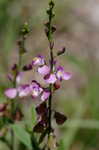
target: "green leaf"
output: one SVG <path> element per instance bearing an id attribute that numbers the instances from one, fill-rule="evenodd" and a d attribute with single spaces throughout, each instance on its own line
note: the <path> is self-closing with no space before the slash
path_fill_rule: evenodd
<path id="1" fill-rule="evenodd" d="M 25 123 L 27 127 L 28 131 L 32 132 L 33 131 L 33 127 L 36 123 L 37 117 L 34 104 L 32 105 L 31 105 L 29 110 L 28 111 L 27 113 L 26 111 L 25 118 L 26 116 Z"/>
<path id="2" fill-rule="evenodd" d="M 0 89 L 0 103 L 6 102 L 7 100 L 4 95 L 3 91 Z"/>
<path id="3" fill-rule="evenodd" d="M 35 106 L 33 105 L 32 104 L 31 113 L 31 121 L 33 125 L 36 123 L 37 117 L 36 118 L 37 114 L 36 116 Z"/>
<path id="4" fill-rule="evenodd" d="M 59 145 L 58 150 L 65 150 L 64 144 L 62 139 L 61 138 Z"/>
<path id="5" fill-rule="evenodd" d="M 39 146 L 39 144 L 36 139 L 33 132 L 32 133 L 31 138 L 32 146 L 33 150 L 41 150 Z"/>
<path id="6" fill-rule="evenodd" d="M 24 145 L 30 149 L 32 149 L 31 139 L 29 134 L 22 125 L 18 124 L 14 124 L 16 125 L 12 125 L 12 128 L 15 134 L 19 141 L 23 143 Z"/>

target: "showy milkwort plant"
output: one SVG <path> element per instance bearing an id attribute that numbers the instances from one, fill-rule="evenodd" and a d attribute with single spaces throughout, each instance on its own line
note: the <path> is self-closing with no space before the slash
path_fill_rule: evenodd
<path id="1" fill-rule="evenodd" d="M 32 149 L 37 150 L 50 150 L 54 149 L 57 145 L 57 142 L 55 142 L 55 136 L 54 129 L 52 125 L 52 119 L 55 119 L 58 125 L 62 125 L 67 119 L 67 118 L 64 114 L 57 111 L 53 108 L 53 95 L 55 91 L 59 89 L 63 80 L 67 80 L 71 79 L 71 75 L 72 76 L 70 72 L 65 72 L 64 68 L 57 63 L 57 57 L 65 53 L 65 48 L 63 48 L 55 54 L 54 53 L 54 44 L 53 35 L 56 30 L 56 27 L 52 25 L 52 22 L 55 15 L 53 10 L 55 5 L 53 1 L 51 0 L 49 3 L 49 7 L 47 11 L 48 18 L 48 22 L 46 23 L 45 24 L 45 31 L 49 44 L 49 64 L 47 63 L 43 55 L 38 55 L 34 57 L 30 64 L 29 64 L 22 66 L 22 58 L 24 54 L 25 53 L 26 53 L 25 45 L 25 41 L 30 31 L 29 27 L 27 23 L 25 23 L 21 30 L 20 35 L 20 40 L 18 41 L 19 51 L 19 58 L 18 63 L 13 65 L 12 69 L 11 67 L 11 72 L 12 73 L 8 74 L 8 78 L 11 82 L 12 83 L 12 87 L 5 90 L 5 94 L 8 99 L 6 103 L 4 104 L 0 104 L 0 113 L 3 121 L 2 122 L 4 123 L 11 124 L 15 124 L 17 119 L 17 121 L 21 121 L 23 119 L 24 115 L 21 108 L 20 103 L 20 98 L 28 97 L 32 97 L 32 99 L 35 99 L 40 98 L 39 104 L 35 107 L 35 108 L 37 115 L 37 122 L 33 128 L 32 132 L 28 131 L 26 131 L 30 134 L 31 140 Z M 42 76 L 42 78 L 46 84 L 45 88 L 37 81 L 33 79 L 31 83 L 25 84 L 20 84 L 20 82 L 25 71 L 28 71 L 33 69 L 36 68 L 38 73 Z M 10 142 L 5 139 L 3 132 L 0 136 L 2 140 L 6 143 L 11 150 L 14 150 L 15 146 L 14 145 L 14 133 L 13 129 L 10 130 L 11 136 L 11 140 Z M 34 138 L 34 133 L 40 134 L 39 139 Z M 4 117 L 6 121 L 7 122 L 4 122 Z"/>

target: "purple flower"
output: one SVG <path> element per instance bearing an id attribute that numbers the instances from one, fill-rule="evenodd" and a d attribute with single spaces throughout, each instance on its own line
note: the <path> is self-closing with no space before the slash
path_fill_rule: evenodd
<path id="1" fill-rule="evenodd" d="M 62 80 L 69 80 L 71 77 L 72 76 L 71 73 L 67 72 L 64 71 L 63 67 L 59 66 L 57 69 L 56 74 L 57 79 L 61 81 Z"/>
<path id="2" fill-rule="evenodd" d="M 28 84 L 24 84 L 26 85 L 22 85 L 17 88 L 19 98 L 20 97 L 24 97 L 30 95 L 30 91 L 31 93 L 30 89 L 30 85 Z"/>
<path id="3" fill-rule="evenodd" d="M 19 84 L 23 76 L 23 72 L 19 72 L 17 76 L 16 77 L 16 82 Z"/>
<path id="4" fill-rule="evenodd" d="M 30 88 L 31 87 L 27 84 L 23 85 L 22 85 L 17 88 L 10 88 L 5 91 L 5 94 L 8 98 L 13 99 L 18 95 L 20 97 L 24 97 L 29 95 L 31 91 Z"/>
<path id="5" fill-rule="evenodd" d="M 39 55 L 33 59 L 32 64 L 33 65 L 39 65 L 40 66 L 45 64 L 45 61 L 43 56 Z"/>
<path id="6" fill-rule="evenodd" d="M 46 89 L 42 92 L 41 99 L 43 101 L 44 101 L 48 99 L 50 95 L 50 91 Z"/>
<path id="7" fill-rule="evenodd" d="M 42 66 L 38 68 L 38 72 L 42 75 L 46 75 L 50 73 L 50 67 L 46 65 L 45 65 L 43 66 Z"/>
<path id="8" fill-rule="evenodd" d="M 10 88 L 6 90 L 5 93 L 5 94 L 8 98 L 13 99 L 17 96 L 17 92 L 16 88 Z"/>
<path id="9" fill-rule="evenodd" d="M 34 80 L 33 80 L 30 86 L 31 94 L 33 98 L 35 98 L 39 96 L 43 90 L 39 83 Z"/>
<path id="10" fill-rule="evenodd" d="M 44 77 L 45 82 L 49 84 L 54 84 L 57 80 L 56 76 L 54 75 L 56 74 L 51 73 L 53 74 L 49 74 Z"/>
<path id="11" fill-rule="evenodd" d="M 70 72 L 64 72 L 63 75 L 63 79 L 66 80 L 72 79 L 71 78 L 72 76 Z"/>

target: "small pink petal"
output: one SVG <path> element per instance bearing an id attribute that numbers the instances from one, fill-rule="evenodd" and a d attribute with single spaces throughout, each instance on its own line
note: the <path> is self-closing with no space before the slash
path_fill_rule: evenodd
<path id="1" fill-rule="evenodd" d="M 35 98 L 39 96 L 43 90 L 39 83 L 36 81 L 34 79 L 30 85 L 31 94 L 33 98 Z"/>
<path id="2" fill-rule="evenodd" d="M 56 76 L 59 80 L 62 80 L 63 72 L 59 71 L 57 71 Z"/>
<path id="3" fill-rule="evenodd" d="M 49 74 L 50 70 L 50 67 L 46 65 L 43 66 L 38 68 L 38 71 L 41 75 L 45 75 Z"/>
<path id="4" fill-rule="evenodd" d="M 5 94 L 8 98 L 13 99 L 17 96 L 17 92 L 16 88 L 10 88 L 6 90 L 5 93 Z"/>
<path id="5" fill-rule="evenodd" d="M 46 76 L 45 75 L 44 79 L 46 82 L 46 83 L 50 84 L 54 84 L 56 81 L 57 80 L 55 74 L 50 74 Z"/>
<path id="6" fill-rule="evenodd" d="M 19 84 L 20 83 L 23 76 L 23 72 L 21 72 L 17 75 L 16 80 L 16 82 Z"/>
<path id="7" fill-rule="evenodd" d="M 64 72 L 62 77 L 64 80 L 68 80 L 71 79 L 72 75 L 70 72 Z"/>
<path id="8" fill-rule="evenodd" d="M 36 88 L 35 87 L 32 91 L 32 97 L 35 98 L 39 96 L 40 94 L 40 89 Z"/>
<path id="9" fill-rule="evenodd" d="M 30 93 L 30 88 L 28 84 L 24 85 L 20 85 L 22 86 L 18 87 L 18 93 L 19 97 L 24 97 L 29 95 Z"/>
<path id="10" fill-rule="evenodd" d="M 56 76 L 61 82 L 62 78 L 64 71 L 63 67 L 59 66 L 57 69 Z"/>
<path id="11" fill-rule="evenodd" d="M 50 92 L 46 90 L 44 91 L 43 92 L 41 96 L 41 100 L 44 101 L 48 99 L 50 95 Z"/>
<path id="12" fill-rule="evenodd" d="M 56 76 L 58 79 L 58 80 L 62 81 L 60 80 L 69 80 L 71 77 L 72 76 L 71 73 L 67 72 L 65 72 L 63 67 L 61 66 L 60 65 L 57 69 Z"/>
<path id="13" fill-rule="evenodd" d="M 45 63 L 44 57 L 40 55 L 39 55 L 33 59 L 32 64 L 33 65 L 44 65 Z"/>

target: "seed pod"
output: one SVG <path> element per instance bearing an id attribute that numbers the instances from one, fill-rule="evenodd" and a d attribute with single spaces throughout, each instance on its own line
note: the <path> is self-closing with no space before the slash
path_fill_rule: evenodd
<path id="1" fill-rule="evenodd" d="M 53 25 L 51 31 L 52 29 L 52 33 L 54 33 L 56 31 L 56 27 L 54 26 Z"/>
<path id="2" fill-rule="evenodd" d="M 63 114 L 59 112 L 55 112 L 54 117 L 56 121 L 56 122 L 58 125 L 62 125 L 67 119 L 67 117 Z"/>
<path id="3" fill-rule="evenodd" d="M 42 103 L 36 107 L 36 111 L 38 115 L 40 115 L 46 112 L 47 108 L 46 102 L 44 102 Z"/>
<path id="4" fill-rule="evenodd" d="M 44 125 L 41 121 L 39 122 L 34 126 L 33 131 L 37 133 L 42 133 L 43 132 L 45 128 L 44 129 Z"/>

